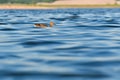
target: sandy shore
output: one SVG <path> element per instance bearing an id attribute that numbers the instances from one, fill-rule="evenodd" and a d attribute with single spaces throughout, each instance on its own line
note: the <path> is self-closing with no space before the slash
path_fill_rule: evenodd
<path id="1" fill-rule="evenodd" d="M 11 5 L 13 4 L 7 5 L 9 4 L 3 4 L 5 5 L 0 5 L 0 9 L 51 9 L 64 8 L 120 8 L 120 5 L 63 5 L 59 4 L 55 5 L 51 4 L 47 4 L 33 5 L 27 5 L 19 4 L 15 4 Z"/>
<path id="2" fill-rule="evenodd" d="M 4 4 L 6 5 L 0 5 L 0 9 L 53 9 L 53 7 L 42 6 L 30 5 L 23 5 L 21 4 L 22 5 L 17 4 L 19 5 L 14 5 L 10 4 L 12 5 Z"/>
<path id="3" fill-rule="evenodd" d="M 72 5 L 70 4 L 77 5 L 101 5 L 114 4 L 116 3 L 116 0 L 58 0 L 52 3 L 55 4 L 59 4 Z"/>

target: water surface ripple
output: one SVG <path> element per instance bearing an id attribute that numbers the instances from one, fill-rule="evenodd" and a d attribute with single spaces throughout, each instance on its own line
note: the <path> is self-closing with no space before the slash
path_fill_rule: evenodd
<path id="1" fill-rule="evenodd" d="M 0 80 L 119 80 L 120 78 L 120 53 L 119 55 L 120 47 L 120 9 L 108 8 L 102 9 L 104 8 L 97 8 L 95 9 L 71 9 L 39 10 L 0 10 L 0 35 L 1 33 L 0 40 Z M 34 27 L 34 23 L 48 23 L 51 21 L 55 22 L 55 26 L 52 28 L 47 28 L 43 29 Z"/>

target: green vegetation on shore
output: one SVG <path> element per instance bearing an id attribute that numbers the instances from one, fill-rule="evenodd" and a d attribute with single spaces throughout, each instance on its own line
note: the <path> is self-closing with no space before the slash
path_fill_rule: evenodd
<path id="1" fill-rule="evenodd" d="M 0 0 L 0 4 L 4 4 L 7 3 L 5 4 L 10 3 L 15 3 L 28 4 L 34 4 L 40 2 L 52 2 L 56 0 Z"/>

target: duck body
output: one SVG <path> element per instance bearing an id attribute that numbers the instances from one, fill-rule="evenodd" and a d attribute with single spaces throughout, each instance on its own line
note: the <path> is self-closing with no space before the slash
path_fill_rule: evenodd
<path id="1" fill-rule="evenodd" d="M 44 28 L 48 27 L 48 25 L 43 23 L 38 23 L 34 24 L 35 27 L 40 28 Z"/>
<path id="2" fill-rule="evenodd" d="M 49 25 L 44 23 L 38 23 L 34 24 L 35 27 L 40 28 L 53 27 L 54 23 L 52 22 L 50 22 Z"/>

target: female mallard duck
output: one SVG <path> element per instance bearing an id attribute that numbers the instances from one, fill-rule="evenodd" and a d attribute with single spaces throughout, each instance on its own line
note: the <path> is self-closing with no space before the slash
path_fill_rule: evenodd
<path id="1" fill-rule="evenodd" d="M 54 22 L 50 22 L 49 25 L 49 26 L 46 24 L 42 23 L 38 23 L 34 24 L 34 26 L 40 28 L 53 27 L 54 26 Z"/>

